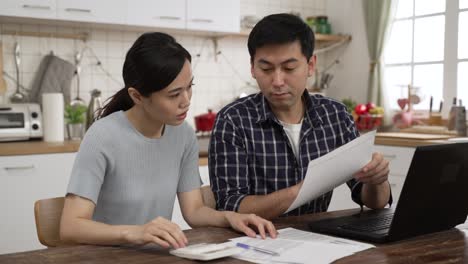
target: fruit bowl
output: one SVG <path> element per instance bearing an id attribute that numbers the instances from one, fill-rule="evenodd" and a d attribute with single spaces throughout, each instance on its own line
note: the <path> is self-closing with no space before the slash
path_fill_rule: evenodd
<path id="1" fill-rule="evenodd" d="M 383 119 L 383 115 L 381 114 L 375 114 L 366 113 L 366 114 L 357 115 L 357 114 L 353 115 L 354 121 L 356 126 L 359 131 L 365 131 L 378 129 L 382 124 Z"/>
<path id="2" fill-rule="evenodd" d="M 352 114 L 357 129 L 360 131 L 366 131 L 378 129 L 382 125 L 383 121 L 384 107 L 378 106 L 373 102 L 369 102 L 366 104 L 359 104 L 350 98 L 342 100 L 343 104 L 347 107 L 348 112 Z"/>

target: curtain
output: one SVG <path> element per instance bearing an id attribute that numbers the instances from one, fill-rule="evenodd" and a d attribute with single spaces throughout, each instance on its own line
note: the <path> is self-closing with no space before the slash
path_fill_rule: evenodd
<path id="1" fill-rule="evenodd" d="M 370 59 L 369 68 L 368 89 L 367 98 L 369 102 L 373 102 L 383 107 L 387 110 L 389 109 L 388 103 L 384 99 L 385 95 L 384 86 L 384 75 L 382 59 L 383 59 L 383 52 L 387 38 L 390 32 L 391 26 L 398 0 L 362 0 L 362 2 L 368 47 L 368 51 Z M 388 117 L 389 111 L 384 111 L 388 114 L 385 116 L 386 124 L 390 121 Z"/>

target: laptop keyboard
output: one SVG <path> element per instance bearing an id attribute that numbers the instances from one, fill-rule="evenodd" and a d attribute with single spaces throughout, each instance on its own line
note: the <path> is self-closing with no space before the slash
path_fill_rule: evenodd
<path id="1" fill-rule="evenodd" d="M 363 219 L 359 221 L 355 222 L 351 224 L 347 224 L 340 226 L 343 229 L 362 232 L 374 232 L 390 228 L 391 222 L 392 222 L 393 214 L 385 214 L 387 215 L 383 215 L 376 217 L 367 219 Z"/>

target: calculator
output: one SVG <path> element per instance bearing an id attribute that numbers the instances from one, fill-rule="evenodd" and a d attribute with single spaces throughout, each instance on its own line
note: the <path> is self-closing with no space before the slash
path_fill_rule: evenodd
<path id="1" fill-rule="evenodd" d="M 210 260 L 226 257 L 233 255 L 238 254 L 244 251 L 244 249 L 237 247 L 234 243 L 230 242 L 227 242 L 218 244 L 210 243 L 203 243 L 191 245 L 186 247 L 173 250 L 169 253 L 179 257 L 197 260 L 207 261 Z"/>

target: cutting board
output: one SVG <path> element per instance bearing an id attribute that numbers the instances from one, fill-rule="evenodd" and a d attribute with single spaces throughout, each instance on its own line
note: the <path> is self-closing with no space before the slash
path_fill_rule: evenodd
<path id="1" fill-rule="evenodd" d="M 452 135 L 432 134 L 409 133 L 392 132 L 383 132 L 381 133 L 377 133 L 377 137 L 393 138 L 398 139 L 403 139 L 422 140 L 433 140 L 448 139 L 453 137 Z"/>

